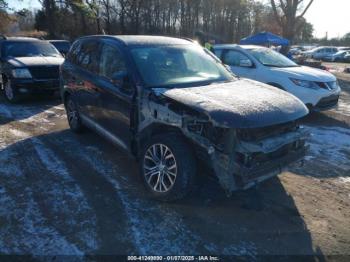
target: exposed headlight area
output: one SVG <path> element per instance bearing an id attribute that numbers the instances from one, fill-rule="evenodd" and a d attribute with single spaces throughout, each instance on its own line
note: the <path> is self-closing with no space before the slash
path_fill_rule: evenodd
<path id="1" fill-rule="evenodd" d="M 15 78 L 19 78 L 23 79 L 28 78 L 32 78 L 32 76 L 30 72 L 27 68 L 20 68 L 16 69 L 13 69 L 12 72 L 12 76 Z"/>
<path id="2" fill-rule="evenodd" d="M 340 86 L 339 85 L 337 81 L 334 81 L 330 82 L 316 82 L 317 85 L 321 88 L 326 89 L 331 91 L 336 89 Z"/>
<path id="3" fill-rule="evenodd" d="M 327 82 L 316 82 L 304 80 L 302 80 L 290 78 L 290 79 L 295 85 L 307 88 L 316 89 L 322 88 L 321 89 L 333 90 L 337 89 L 339 85 L 337 81 Z"/>

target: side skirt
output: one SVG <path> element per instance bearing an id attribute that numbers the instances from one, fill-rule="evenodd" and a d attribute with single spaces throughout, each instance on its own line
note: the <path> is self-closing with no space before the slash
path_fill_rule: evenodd
<path id="1" fill-rule="evenodd" d="M 109 140 L 110 141 L 114 144 L 129 152 L 129 148 L 128 147 L 121 139 L 110 132 L 94 121 L 90 118 L 84 115 L 80 115 L 83 124 L 90 128 L 94 130 L 102 136 Z"/>

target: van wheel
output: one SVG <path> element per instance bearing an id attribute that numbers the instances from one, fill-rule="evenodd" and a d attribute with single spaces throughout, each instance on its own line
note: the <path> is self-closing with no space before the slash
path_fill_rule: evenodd
<path id="1" fill-rule="evenodd" d="M 78 108 L 75 102 L 72 98 L 73 97 L 69 96 L 66 101 L 65 105 L 67 116 L 68 123 L 70 127 L 71 130 L 76 133 L 81 133 L 83 130 L 83 125 L 81 121 L 80 115 L 78 109 Z"/>
<path id="2" fill-rule="evenodd" d="M 17 93 L 14 89 L 12 85 L 11 80 L 7 80 L 6 84 L 5 82 L 4 85 L 4 90 L 5 98 L 11 103 L 16 103 L 20 101 L 19 95 Z"/>
<path id="3" fill-rule="evenodd" d="M 191 148 L 180 135 L 168 133 L 153 137 L 144 147 L 141 154 L 140 171 L 147 189 L 150 191 L 153 196 L 159 200 L 166 201 L 171 201 L 182 198 L 187 195 L 193 186 L 196 169 L 195 159 Z"/>

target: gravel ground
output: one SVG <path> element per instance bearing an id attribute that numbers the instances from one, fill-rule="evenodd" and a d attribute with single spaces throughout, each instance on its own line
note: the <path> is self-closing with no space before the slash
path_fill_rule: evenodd
<path id="1" fill-rule="evenodd" d="M 304 125 L 312 134 L 310 141 L 310 150 L 303 167 L 295 166 L 290 171 L 262 184 L 255 190 L 235 193 L 231 198 L 227 198 L 215 181 L 206 175 L 199 174 L 197 186 L 188 198 L 174 203 L 159 203 L 149 198 L 138 175 L 136 162 L 103 139 L 89 131 L 81 135 L 75 135 L 68 130 L 64 108 L 59 101 L 32 101 L 12 106 L 0 98 L 0 254 L 22 254 L 31 255 L 39 259 L 43 256 L 72 255 L 82 256 L 87 255 L 134 254 L 157 255 L 197 255 L 202 254 L 243 256 L 248 260 L 258 261 L 262 259 L 261 255 L 283 255 L 287 256 L 306 255 L 309 260 L 317 260 L 316 256 L 325 256 L 328 261 L 338 257 L 328 257 L 334 255 L 350 255 L 350 84 L 345 77 L 339 76 L 343 90 L 339 108 L 323 113 L 316 113 L 304 119 Z"/>

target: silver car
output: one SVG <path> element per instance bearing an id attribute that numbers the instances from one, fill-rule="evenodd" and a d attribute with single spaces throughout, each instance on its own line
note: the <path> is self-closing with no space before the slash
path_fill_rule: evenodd
<path id="1" fill-rule="evenodd" d="M 338 52 L 338 49 L 335 47 L 319 47 L 304 53 L 307 57 L 312 58 L 318 60 L 324 60 L 325 58 L 326 57 L 334 54 Z"/>
<path id="2" fill-rule="evenodd" d="M 334 62 L 346 62 L 346 57 L 350 55 L 350 51 L 340 51 L 332 55 L 329 55 L 325 56 L 323 60 L 325 61 Z"/>

